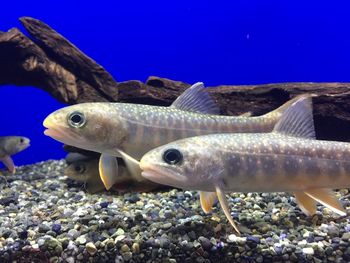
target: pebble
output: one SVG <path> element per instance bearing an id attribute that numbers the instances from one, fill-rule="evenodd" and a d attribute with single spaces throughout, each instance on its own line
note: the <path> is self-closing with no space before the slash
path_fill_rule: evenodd
<path id="1" fill-rule="evenodd" d="M 121 228 L 118 228 L 114 235 L 119 236 L 124 235 L 125 231 Z"/>
<path id="2" fill-rule="evenodd" d="M 39 225 L 39 227 L 38 231 L 41 233 L 45 233 L 51 229 L 50 226 L 49 226 L 46 224 L 43 224 Z"/>
<path id="3" fill-rule="evenodd" d="M 88 253 L 92 256 L 96 254 L 97 250 L 96 246 L 95 245 L 93 242 L 90 242 L 86 243 L 86 249 Z"/>
<path id="4" fill-rule="evenodd" d="M 96 194 L 89 194 L 84 191 L 83 185 L 77 182 L 71 182 L 63 175 L 64 161 L 47 161 L 31 166 L 19 167 L 15 175 L 10 175 L 8 187 L 2 186 L 0 193 L 0 215 L 0 262 L 17 261 L 33 262 L 37 253 L 30 253 L 41 250 L 48 262 L 91 262 L 95 261 L 108 262 L 198 262 L 207 263 L 219 260 L 223 262 L 271 262 L 275 261 L 304 262 L 350 262 L 350 222 L 345 218 L 335 220 L 334 214 L 320 206 L 316 215 L 311 218 L 304 215 L 296 207 L 295 198 L 289 194 L 279 193 L 247 194 L 237 193 L 227 194 L 232 216 L 239 224 L 242 236 L 236 236 L 221 210 L 215 207 L 211 215 L 203 214 L 198 199 L 198 194 L 194 191 L 183 191 L 175 189 L 145 193 L 135 193 L 129 192 L 116 194 L 103 192 Z M 346 197 L 342 201 L 347 210 L 350 203 Z M 35 175 L 36 171 L 40 172 L 40 176 Z M 26 253 L 27 258 L 20 257 Z"/>
<path id="5" fill-rule="evenodd" d="M 202 249 L 209 250 L 210 250 L 212 246 L 211 242 L 208 238 L 201 236 L 198 239 L 198 241 L 202 244 L 200 245 L 204 248 Z"/>
<path id="6" fill-rule="evenodd" d="M 166 223 L 162 225 L 162 228 L 164 229 L 168 229 L 173 225 L 171 223 Z"/>
<path id="7" fill-rule="evenodd" d="M 116 243 L 123 240 L 123 238 L 124 240 L 126 236 L 124 235 L 119 235 L 121 236 L 117 236 L 115 239 L 115 243 Z"/>
<path id="8" fill-rule="evenodd" d="M 131 251 L 130 250 L 129 246 L 125 244 L 123 246 L 122 244 L 121 251 L 123 253 Z"/>
<path id="9" fill-rule="evenodd" d="M 307 255 L 314 255 L 314 249 L 311 247 L 306 247 L 302 249 L 302 252 Z"/>
<path id="10" fill-rule="evenodd" d="M 67 234 L 67 235 L 73 239 L 76 239 L 79 235 L 80 234 L 79 231 L 78 231 L 75 229 L 70 229 Z"/>
<path id="11" fill-rule="evenodd" d="M 130 261 L 132 258 L 132 253 L 130 252 L 126 252 L 122 254 L 123 259 L 126 261 Z"/>
<path id="12" fill-rule="evenodd" d="M 78 245 L 84 245 L 87 241 L 85 236 L 83 235 L 81 236 L 80 236 L 75 240 Z"/>
<path id="13" fill-rule="evenodd" d="M 343 234 L 341 239 L 344 241 L 350 241 L 350 232 L 347 232 Z"/>
<path id="14" fill-rule="evenodd" d="M 61 229 L 61 225 L 59 224 L 53 224 L 52 227 L 52 231 L 57 232 L 55 233 L 59 233 Z"/>
<path id="15" fill-rule="evenodd" d="M 140 253 L 140 245 L 137 243 L 133 243 L 132 248 L 132 252 L 135 253 Z"/>

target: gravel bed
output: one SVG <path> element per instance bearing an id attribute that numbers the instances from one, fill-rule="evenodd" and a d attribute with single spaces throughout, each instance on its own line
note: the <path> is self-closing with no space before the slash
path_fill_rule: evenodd
<path id="1" fill-rule="evenodd" d="M 239 237 L 235 235 L 219 206 L 214 208 L 213 213 L 206 215 L 201 211 L 197 192 L 176 190 L 145 193 L 127 193 L 123 194 L 109 193 L 89 194 L 85 192 L 83 186 L 68 179 L 63 175 L 64 161 L 50 161 L 19 167 L 16 174 L 0 176 L 0 262 L 170 262 L 286 262 L 350 262 L 350 222 L 348 217 L 339 217 L 323 206 L 319 206 L 317 214 L 313 217 L 307 217 L 297 207 L 293 196 L 286 194 L 230 194 L 229 199 L 233 218 L 238 222 L 243 235 Z M 349 209 L 348 190 L 341 190 L 337 192 L 344 206 Z"/>

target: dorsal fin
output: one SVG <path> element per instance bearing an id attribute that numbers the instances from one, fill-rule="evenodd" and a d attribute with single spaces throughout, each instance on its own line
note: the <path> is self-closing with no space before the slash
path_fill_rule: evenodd
<path id="1" fill-rule="evenodd" d="M 204 85 L 201 81 L 193 85 L 185 91 L 174 101 L 170 107 L 180 109 L 185 111 L 196 112 L 206 114 L 219 114 L 220 111 L 216 104 L 205 89 Z"/>
<path id="2" fill-rule="evenodd" d="M 313 139 L 315 138 L 315 132 L 313 118 L 312 107 L 312 103 L 311 96 L 306 95 L 301 97 L 290 106 L 283 114 L 281 118 L 277 123 L 274 128 L 273 132 L 281 133 L 292 136 L 308 138 Z"/>

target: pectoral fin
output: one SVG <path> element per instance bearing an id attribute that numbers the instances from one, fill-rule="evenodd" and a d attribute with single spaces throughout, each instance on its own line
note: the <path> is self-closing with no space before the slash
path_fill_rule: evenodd
<path id="1" fill-rule="evenodd" d="M 124 161 L 126 166 L 133 178 L 137 181 L 143 181 L 145 180 L 141 175 L 142 170 L 141 170 L 139 161 L 135 159 L 129 155 L 122 151 L 118 150 L 119 153 Z"/>
<path id="2" fill-rule="evenodd" d="M 15 174 L 16 169 L 13 161 L 11 157 L 11 156 L 8 155 L 0 159 L 4 164 L 9 171 L 9 172 L 13 174 L 14 172 Z"/>
<path id="3" fill-rule="evenodd" d="M 316 201 L 312 198 L 303 192 L 299 191 L 298 192 L 294 192 L 295 197 L 297 201 L 298 205 L 302 211 L 304 213 L 309 216 L 311 216 L 315 214 L 316 212 Z"/>
<path id="4" fill-rule="evenodd" d="M 212 208 L 212 207 L 217 200 L 217 196 L 215 192 L 209 192 L 199 191 L 200 196 L 200 200 L 201 206 L 204 212 L 207 213 L 211 212 Z"/>
<path id="5" fill-rule="evenodd" d="M 113 186 L 116 181 L 118 177 L 118 165 L 116 157 L 106 154 L 101 154 L 99 161 L 99 171 L 100 177 L 106 189 L 108 190 Z"/>
<path id="6" fill-rule="evenodd" d="M 346 216 L 346 211 L 341 204 L 337 198 L 335 197 L 334 192 L 328 189 L 310 189 L 306 191 L 304 191 L 304 193 L 318 202 L 322 204 L 333 211 L 334 212 L 342 216 Z"/>
<path id="7" fill-rule="evenodd" d="M 220 187 L 217 186 L 215 187 L 217 196 L 219 200 L 221 206 L 224 211 L 225 214 L 228 220 L 237 233 L 240 235 L 240 230 L 239 232 L 238 228 L 232 218 L 230 213 L 228 204 L 224 193 L 220 188 Z"/>

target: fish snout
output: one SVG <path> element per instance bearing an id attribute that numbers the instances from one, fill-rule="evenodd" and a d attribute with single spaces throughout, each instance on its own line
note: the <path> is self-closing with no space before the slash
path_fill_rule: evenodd
<path id="1" fill-rule="evenodd" d="M 150 168 L 150 166 L 146 159 L 144 158 L 143 157 L 140 161 L 140 166 L 141 170 L 148 170 L 146 169 Z"/>
<path id="2" fill-rule="evenodd" d="M 176 171 L 174 171 L 170 168 L 160 164 L 155 163 L 155 164 L 151 162 L 151 160 L 146 155 L 146 159 L 145 157 L 141 159 L 140 163 L 140 167 L 142 171 L 142 175 L 144 178 L 159 184 L 167 185 L 175 187 L 182 187 L 188 182 L 188 178 L 185 176 Z"/>
<path id="3" fill-rule="evenodd" d="M 30 145 L 30 139 L 25 137 L 23 137 L 22 136 L 21 141 L 22 144 L 27 146 L 28 148 Z"/>
<path id="4" fill-rule="evenodd" d="M 43 122 L 43 126 L 48 129 L 53 127 L 54 126 L 54 122 L 53 119 L 54 119 L 52 114 L 49 115 L 45 118 Z"/>

